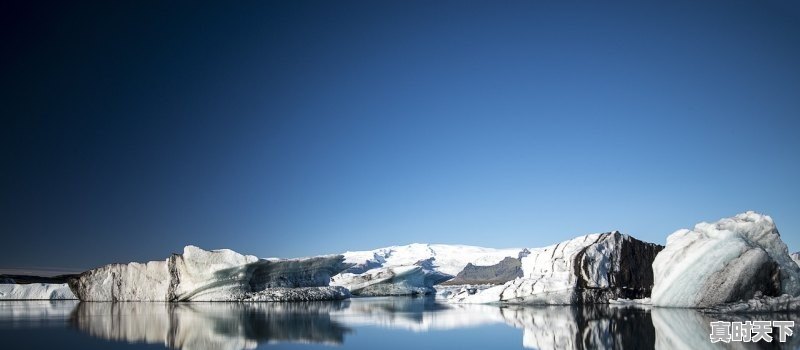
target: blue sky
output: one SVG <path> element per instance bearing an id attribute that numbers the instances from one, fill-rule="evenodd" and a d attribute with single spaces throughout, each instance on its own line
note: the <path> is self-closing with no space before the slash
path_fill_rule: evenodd
<path id="1" fill-rule="evenodd" d="M 34 7 L 4 4 L 4 41 L 13 54 L 1 58 L 12 91 L 6 94 L 0 202 L 0 226 L 5 242 L 0 268 L 83 269 L 110 262 L 161 259 L 187 245 L 231 249 L 260 256 L 295 257 L 418 242 L 466 244 L 496 247 L 533 247 L 547 245 L 579 235 L 617 229 L 644 240 L 663 243 L 670 232 L 751 209 L 772 215 L 791 251 L 800 250 L 800 186 L 797 179 L 800 166 L 800 10 L 788 2 L 620 2 L 587 4 L 557 1 L 498 2 L 291 2 L 256 2 L 239 6 L 164 3 Z"/>

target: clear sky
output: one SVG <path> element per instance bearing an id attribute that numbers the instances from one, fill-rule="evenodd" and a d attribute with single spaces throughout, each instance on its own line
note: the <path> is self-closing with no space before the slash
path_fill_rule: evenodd
<path id="1" fill-rule="evenodd" d="M 190 243 L 206 248 L 227 248 L 264 257 L 295 257 L 418 242 L 465 244 L 495 247 L 537 247 L 590 233 L 617 229 L 644 240 L 661 243 L 675 230 L 752 209 L 772 215 L 792 252 L 800 248 L 800 10 L 789 2 L 763 1 L 502 2 L 494 1 L 283 1 L 209 5 L 168 1 L 33 4 L 25 1 L 0 4 L 3 51 L 0 195 L 1 269 L 84 269 L 106 263 L 163 259 Z"/>

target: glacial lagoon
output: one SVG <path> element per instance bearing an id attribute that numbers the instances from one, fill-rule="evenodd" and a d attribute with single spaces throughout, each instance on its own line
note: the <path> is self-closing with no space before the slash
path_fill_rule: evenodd
<path id="1" fill-rule="evenodd" d="M 710 315 L 693 310 L 604 305 L 584 306 L 539 306 L 452 305 L 433 298 L 379 297 L 326 302 L 274 303 L 264 302 L 240 303 L 216 302 L 167 303 L 133 302 L 120 303 L 63 301 L 0 301 L 0 336 L 4 348 L 49 349 L 58 348 L 105 349 L 329 349 L 334 348 L 357 349 L 608 349 L 800 349 L 800 327 L 794 326 L 795 334 L 784 343 L 774 342 L 714 344 L 709 341 L 710 321 L 792 320 L 800 326 L 800 313 L 740 314 Z"/>

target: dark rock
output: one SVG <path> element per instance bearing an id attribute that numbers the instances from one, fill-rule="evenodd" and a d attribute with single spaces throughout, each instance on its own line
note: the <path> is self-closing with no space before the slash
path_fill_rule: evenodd
<path id="1" fill-rule="evenodd" d="M 477 266 L 470 263 L 451 280 L 442 284 L 449 285 L 476 284 L 501 284 L 519 277 L 523 276 L 520 260 L 512 257 L 507 257 L 496 264 L 487 266 Z"/>

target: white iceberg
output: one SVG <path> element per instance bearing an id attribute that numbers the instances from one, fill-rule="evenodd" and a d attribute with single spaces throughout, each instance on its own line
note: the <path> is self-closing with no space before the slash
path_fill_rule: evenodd
<path id="1" fill-rule="evenodd" d="M 751 299 L 758 293 L 768 296 L 787 294 L 794 296 L 800 295 L 800 268 L 789 256 L 787 247 L 782 241 L 772 218 L 751 211 L 712 223 L 698 223 L 693 230 L 679 230 L 668 237 L 666 248 L 658 255 L 653 263 L 655 278 L 651 301 L 657 306 L 680 307 L 709 307 L 734 301 Z"/>
<path id="2" fill-rule="evenodd" d="M 64 300 L 77 299 L 67 284 L 54 284 L 32 283 L 30 284 L 0 284 L 0 300 Z"/>
<path id="3" fill-rule="evenodd" d="M 69 281 L 70 286 L 77 297 L 85 301 L 234 301 L 249 300 L 253 298 L 270 299 L 277 295 L 284 297 L 296 296 L 300 300 L 307 300 L 326 295 L 339 299 L 340 290 L 324 289 L 317 290 L 313 288 L 328 286 L 331 276 L 347 268 L 342 256 L 326 256 L 303 259 L 273 260 L 260 259 L 250 255 L 243 255 L 227 249 L 208 251 L 192 246 L 186 246 L 182 254 L 174 254 L 165 261 L 154 261 L 146 263 L 112 264 L 88 271 Z M 306 287 L 304 296 L 298 293 L 259 293 L 274 288 L 295 288 Z"/>
<path id="4" fill-rule="evenodd" d="M 623 298 L 636 299 L 649 296 L 653 281 L 652 270 L 644 267 L 649 266 L 661 247 L 655 244 L 643 242 L 615 230 L 614 232 L 587 235 L 544 248 L 531 249 L 529 255 L 521 259 L 523 276 L 502 285 L 476 292 L 464 291 L 450 297 L 450 302 L 467 303 L 496 303 L 547 304 L 606 303 L 611 299 Z"/>

